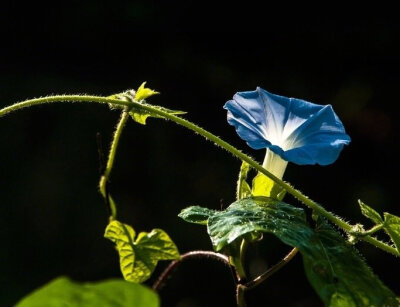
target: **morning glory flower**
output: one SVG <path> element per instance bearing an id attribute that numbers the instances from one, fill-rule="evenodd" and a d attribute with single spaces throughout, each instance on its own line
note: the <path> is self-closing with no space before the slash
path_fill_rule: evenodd
<path id="1" fill-rule="evenodd" d="M 301 165 L 314 164 L 327 165 L 336 161 L 343 147 L 350 143 L 350 138 L 345 132 L 344 126 L 333 110 L 331 105 L 318 105 L 304 100 L 276 95 L 268 92 L 258 87 L 255 91 L 239 92 L 234 95 L 233 100 L 229 100 L 223 107 L 228 111 L 227 118 L 229 124 L 235 127 L 238 134 L 252 149 L 268 149 L 262 166 L 281 179 L 286 168 L 288 161 Z"/>

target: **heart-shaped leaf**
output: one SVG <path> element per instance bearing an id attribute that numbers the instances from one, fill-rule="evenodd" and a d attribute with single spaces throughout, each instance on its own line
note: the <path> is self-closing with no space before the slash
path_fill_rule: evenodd
<path id="1" fill-rule="evenodd" d="M 106 229 L 104 236 L 116 244 L 116 248 L 119 254 L 121 271 L 125 280 L 139 283 L 148 279 L 153 272 L 159 260 L 168 260 L 179 259 L 180 257 L 177 247 L 167 234 L 162 229 L 153 229 L 150 233 L 142 232 L 138 235 L 135 241 L 135 232 L 132 227 L 115 220 L 109 223 Z"/>

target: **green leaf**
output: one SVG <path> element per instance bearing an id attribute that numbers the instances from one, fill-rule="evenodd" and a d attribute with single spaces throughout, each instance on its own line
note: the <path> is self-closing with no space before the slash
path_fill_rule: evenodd
<path id="1" fill-rule="evenodd" d="M 139 283 L 148 279 L 153 272 L 159 260 L 166 260 L 179 259 L 180 256 L 176 246 L 167 234 L 162 229 L 153 229 L 150 233 L 142 232 L 138 235 L 135 242 L 135 232 L 131 226 L 115 220 L 110 222 L 106 229 L 104 236 L 116 244 L 116 248 L 119 254 L 121 271 L 125 280 Z"/>
<path id="2" fill-rule="evenodd" d="M 400 253 L 400 217 L 384 212 L 384 229 L 390 237 L 395 245 L 398 252 L 399 251 Z"/>
<path id="3" fill-rule="evenodd" d="M 150 113 L 144 110 L 142 110 L 138 108 L 133 108 L 130 112 L 129 110 L 129 114 L 133 120 L 140 124 L 145 125 L 146 125 L 146 122 L 147 118 L 151 116 Z"/>
<path id="4" fill-rule="evenodd" d="M 39 307 L 43 306 L 50 307 L 78 306 L 87 307 L 97 306 L 134 307 L 156 307 L 160 306 L 159 299 L 156 293 L 144 286 L 137 284 L 127 282 L 123 280 L 115 279 L 94 283 L 77 283 L 72 281 L 65 277 L 59 277 L 33 292 L 18 302 L 16 306 L 21 307 Z"/>
<path id="5" fill-rule="evenodd" d="M 286 193 L 286 191 L 276 184 L 273 180 L 261 173 L 259 173 L 254 177 L 252 185 L 252 190 L 251 194 L 254 196 L 260 196 L 269 197 L 278 200 L 282 200 Z"/>
<path id="6" fill-rule="evenodd" d="M 188 222 L 193 223 L 204 225 L 207 225 L 208 218 L 216 212 L 217 211 L 197 206 L 194 206 L 183 209 L 181 212 L 178 216 L 184 220 Z"/>
<path id="7" fill-rule="evenodd" d="M 356 249 L 345 240 L 341 234 L 336 231 L 325 221 L 321 219 L 317 222 L 317 227 L 313 232 L 312 236 L 307 236 L 297 245 L 302 255 L 306 274 L 310 282 L 323 301 L 326 306 L 334 307 L 353 306 L 400 306 L 394 293 L 386 287 L 367 265 Z"/>
<path id="8" fill-rule="evenodd" d="M 217 252 L 237 239 L 254 232 L 269 232 L 275 234 L 279 237 L 286 238 L 285 234 L 289 231 L 288 237 L 292 235 L 298 236 L 297 231 L 300 233 L 305 226 L 305 216 L 303 210 L 269 198 L 261 197 L 255 198 L 247 198 L 237 201 L 232 204 L 224 211 L 215 211 L 213 215 L 208 218 L 208 231 L 214 248 Z"/>
<path id="9" fill-rule="evenodd" d="M 136 92 L 135 97 L 134 97 L 136 101 L 139 101 L 147 98 L 154 95 L 159 94 L 159 92 L 152 90 L 148 88 L 145 88 L 146 82 L 143 82 Z"/>
<path id="10" fill-rule="evenodd" d="M 218 251 L 239 239 L 254 233 L 264 232 L 273 234 L 286 244 L 298 248 L 303 257 L 306 273 L 312 285 L 323 301 L 326 306 L 398 306 L 395 296 L 379 279 L 369 268 L 356 250 L 336 231 L 320 218 L 315 230 L 310 227 L 306 221 L 304 211 L 282 202 L 263 197 L 248 198 L 237 201 L 223 211 L 216 211 L 208 218 L 208 230 L 215 250 Z"/>
<path id="11" fill-rule="evenodd" d="M 361 210 L 362 214 L 366 217 L 373 221 L 376 224 L 382 224 L 383 222 L 382 218 L 379 213 L 372 208 L 368 206 L 360 200 L 358 200 Z"/>

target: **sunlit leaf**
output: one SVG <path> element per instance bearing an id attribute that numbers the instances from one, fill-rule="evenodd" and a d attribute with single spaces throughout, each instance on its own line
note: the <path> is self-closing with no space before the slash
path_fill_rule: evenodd
<path id="1" fill-rule="evenodd" d="M 137 108 L 135 108 L 130 111 L 129 110 L 129 115 L 131 116 L 134 121 L 143 125 L 146 125 L 146 122 L 147 118 L 151 116 L 150 113 L 144 110 Z"/>
<path id="2" fill-rule="evenodd" d="M 146 82 L 143 82 L 140 86 L 136 92 L 135 96 L 135 100 L 139 101 L 147 98 L 154 95 L 159 94 L 159 92 L 152 90 L 148 88 L 145 88 Z"/>
<path id="3" fill-rule="evenodd" d="M 59 277 L 33 292 L 21 300 L 16 306 L 21 307 L 40 307 L 44 306 L 49 307 L 81 306 L 81 307 L 104 306 L 127 307 L 157 307 L 160 305 L 158 297 L 156 293 L 144 286 L 137 284 L 127 282 L 123 280 L 115 279 L 94 283 L 77 283 L 72 281 L 65 277 Z"/>
<path id="4" fill-rule="evenodd" d="M 133 90 L 128 90 L 122 93 L 115 94 L 107 97 L 109 98 L 121 100 L 128 102 L 135 102 L 143 105 L 147 105 L 145 99 L 151 96 L 159 93 L 150 89 L 144 87 L 146 82 L 144 82 L 137 91 Z M 164 118 L 156 114 L 150 113 L 150 112 L 139 107 L 134 106 L 129 109 L 129 113 L 133 120 L 143 125 L 145 125 L 148 117 L 159 118 Z M 178 115 L 187 114 L 184 111 L 172 110 L 159 106 L 151 105 L 152 107 L 170 114 L 174 115 Z M 110 105 L 110 107 L 115 108 L 125 108 L 120 106 Z"/>
<path id="5" fill-rule="evenodd" d="M 371 220 L 376 224 L 382 224 L 383 222 L 382 218 L 379 213 L 372 208 L 368 206 L 360 200 L 359 199 L 359 204 L 363 215 Z"/>
<path id="6" fill-rule="evenodd" d="M 395 296 L 373 273 L 353 246 L 348 243 L 343 237 L 323 220 L 318 220 L 316 229 L 311 228 L 306 221 L 304 211 L 282 202 L 263 197 L 247 198 L 235 202 L 223 211 L 205 211 L 209 216 L 207 226 L 214 249 L 218 251 L 242 238 L 262 232 L 271 233 L 278 237 L 281 241 L 293 247 L 297 247 L 302 255 L 307 276 L 310 282 L 326 306 L 336 307 L 349 306 L 399 306 Z M 194 212 L 202 212 L 198 207 Z"/>
<path id="7" fill-rule="evenodd" d="M 135 232 L 131 226 L 115 220 L 110 222 L 106 229 L 104 236 L 116 244 L 116 248 L 119 254 L 121 271 L 125 280 L 139 283 L 148 279 L 153 272 L 159 260 L 166 260 L 179 259 L 180 255 L 176 246 L 167 234 L 162 229 L 153 229 L 150 233 L 142 232 L 138 235 L 135 241 Z"/>
<path id="8" fill-rule="evenodd" d="M 384 213 L 384 229 L 390 237 L 395 245 L 398 252 L 399 251 L 400 253 L 400 217 L 393 215 L 389 213 Z"/>

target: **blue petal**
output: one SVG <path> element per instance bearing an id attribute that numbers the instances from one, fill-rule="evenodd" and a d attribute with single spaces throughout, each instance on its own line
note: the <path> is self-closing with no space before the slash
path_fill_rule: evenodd
<path id="1" fill-rule="evenodd" d="M 248 145 L 254 149 L 266 148 L 271 143 L 263 136 L 263 118 L 258 115 L 263 113 L 262 112 L 261 106 L 257 100 L 258 97 L 254 95 L 254 92 L 239 93 L 246 95 L 248 99 L 239 99 L 241 98 L 238 94 L 233 97 L 237 99 L 241 102 L 239 103 L 235 100 L 230 100 L 225 104 L 224 108 L 228 110 L 227 120 L 229 124 L 235 126 L 238 135 L 244 140 L 246 140 Z"/>
<path id="2" fill-rule="evenodd" d="M 239 136 L 253 149 L 269 148 L 286 160 L 298 164 L 317 164 L 326 165 L 334 162 L 338 157 L 342 148 L 350 142 L 350 138 L 345 132 L 343 125 L 331 107 L 314 104 L 300 99 L 286 97 L 272 94 L 258 87 L 256 91 L 242 92 L 237 93 L 232 99 L 225 104 L 224 108 L 228 110 L 228 123 L 234 126 Z"/>
<path id="3" fill-rule="evenodd" d="M 350 144 L 350 138 L 345 132 L 344 126 L 333 110 L 331 106 L 327 105 L 320 110 L 320 111 L 313 115 L 292 133 L 291 137 L 294 141 L 293 148 L 283 153 L 282 156 L 285 160 L 291 161 L 301 165 L 308 164 L 314 164 L 327 165 L 335 162 L 344 146 Z"/>

